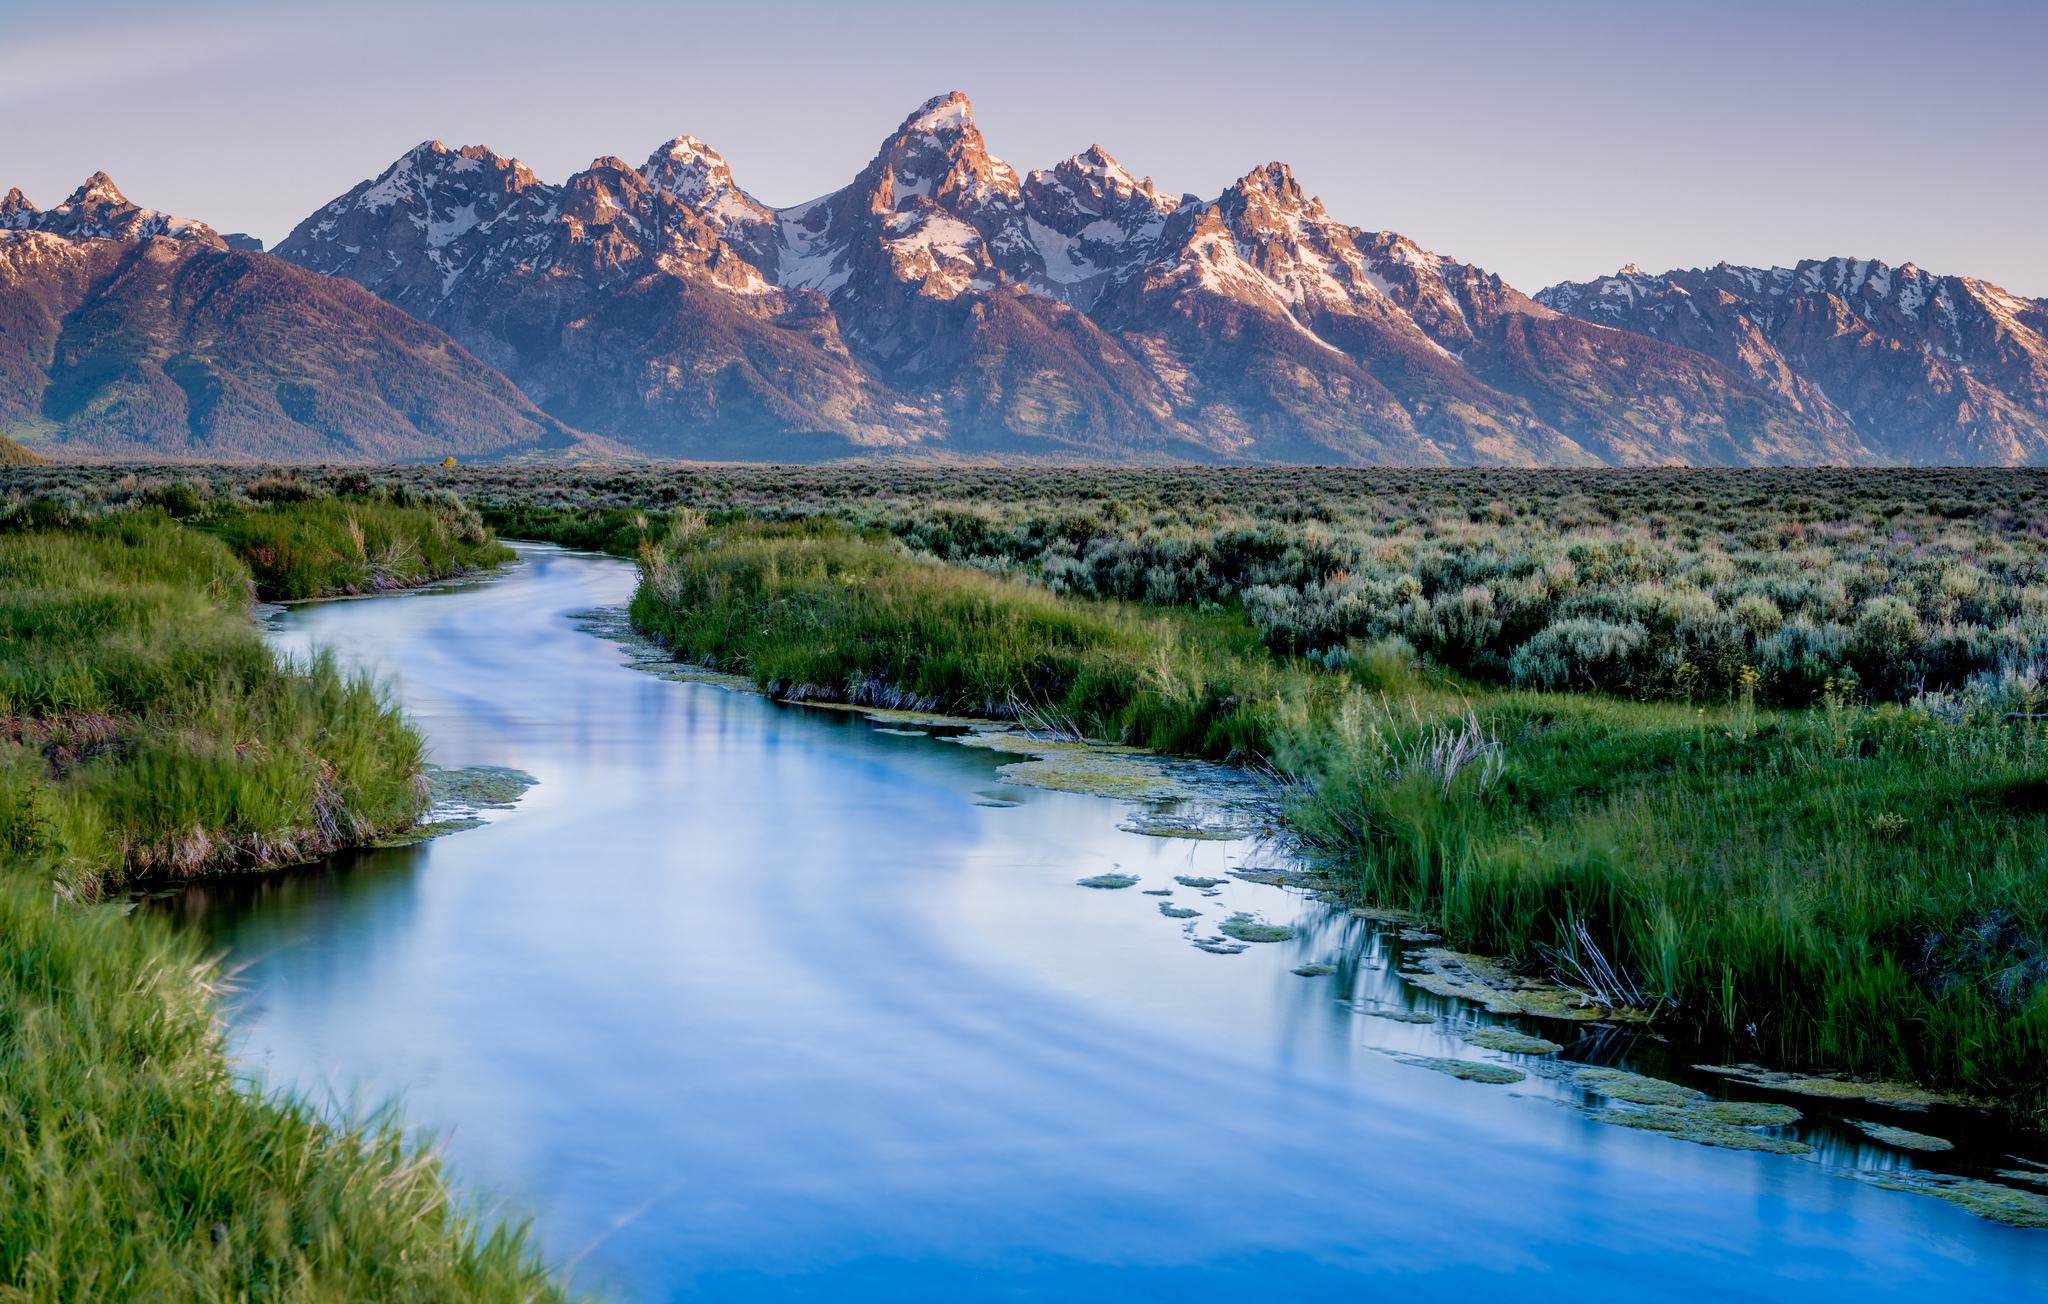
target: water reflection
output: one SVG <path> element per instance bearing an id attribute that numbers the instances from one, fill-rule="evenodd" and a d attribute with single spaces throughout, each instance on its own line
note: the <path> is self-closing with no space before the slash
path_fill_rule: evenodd
<path id="1" fill-rule="evenodd" d="M 403 1092 L 411 1119 L 444 1131 L 457 1169 L 538 1212 L 550 1251 L 630 1299 L 1201 1299 L 1416 1287 L 1457 1297 L 1510 1289 L 1527 1298 L 1803 1299 L 1967 1292 L 1986 1300 L 2031 1298 L 2047 1261 L 2040 1240 L 1927 1199 L 1840 1181 L 1816 1163 L 1707 1149 L 1585 1121 L 1568 1087 L 1536 1076 L 1507 1088 L 1460 1082 L 1398 1063 L 1382 1050 L 1471 1055 L 1444 1027 L 1369 1017 L 1371 1008 L 1457 1013 L 1458 1003 L 1402 984 L 1390 934 L 1297 893 L 1229 877 L 1259 853 L 1250 843 L 1135 836 L 1119 803 L 1003 784 L 997 754 L 628 670 L 617 647 L 576 630 L 565 614 L 625 600 L 633 580 L 624 564 L 533 547 L 517 574 L 471 590 L 293 609 L 276 637 L 292 649 L 321 643 L 393 679 L 446 765 L 513 765 L 542 783 L 486 827 L 413 848 L 362 854 L 317 870 L 209 885 L 169 904 L 243 965 L 234 1044 L 271 1083 L 345 1096 Z M 1237 910 L 1296 928 L 1295 938 L 1218 956 L 1193 947 Z M 1075 880 L 1112 870 L 1140 878 L 1127 890 L 1087 890 Z M 1640 1050 L 1597 1040 L 1574 1053 L 1640 1057 Z"/>

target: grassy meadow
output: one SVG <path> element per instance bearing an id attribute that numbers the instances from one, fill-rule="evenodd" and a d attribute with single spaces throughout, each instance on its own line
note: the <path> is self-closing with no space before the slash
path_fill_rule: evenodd
<path id="1" fill-rule="evenodd" d="M 216 971 L 191 939 L 106 901 L 127 882 L 301 862 L 409 825 L 424 811 L 423 740 L 371 682 L 342 674 L 331 661 L 284 665 L 263 643 L 248 610 L 257 592 L 342 591 L 362 575 L 360 554 L 330 547 L 352 519 L 369 542 L 396 531 L 424 541 L 438 507 L 458 537 L 461 513 L 446 505 L 274 498 L 221 503 L 183 482 L 121 488 L 92 502 L 58 496 L 17 497 L 0 516 L 0 992 L 0 1258 L 0 1298 L 26 1300 L 548 1300 L 561 1294 L 518 1229 L 491 1230 L 456 1204 L 437 1164 L 388 1117 L 338 1126 L 294 1099 L 257 1097 L 236 1083 L 219 1042 Z M 405 577 L 463 568 L 496 548 L 480 526 L 467 554 L 422 555 Z M 263 580 L 263 550 L 311 559 Z"/>
<path id="2" fill-rule="evenodd" d="M 1272 768 L 1303 851 L 1344 876 L 1361 899 L 1426 914 L 1457 942 L 1593 988 L 1724 1046 L 1730 1059 L 1901 1079 L 1997 1100 L 2036 1126 L 2048 1113 L 2048 588 L 2048 474 L 2024 470 L 1426 471 L 1285 468 L 1121 470 L 852 467 L 418 468 L 388 473 L 415 493 L 455 488 L 500 532 L 638 557 L 643 572 L 633 618 L 684 657 L 751 676 L 776 694 L 1021 717 L 1062 730 Z M 56 485 L 43 467 L 43 491 L 92 498 L 120 468 Z"/>

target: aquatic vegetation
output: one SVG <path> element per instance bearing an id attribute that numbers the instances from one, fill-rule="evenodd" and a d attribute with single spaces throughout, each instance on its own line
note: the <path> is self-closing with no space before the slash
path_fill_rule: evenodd
<path id="1" fill-rule="evenodd" d="M 1988 1102 L 1932 1091 L 1913 1084 L 1803 1075 L 1766 1070 L 1753 1066 L 1694 1065 L 1702 1071 L 1719 1074 L 1752 1086 L 1829 1099 L 1862 1101 L 1915 1111 L 1938 1105 L 1986 1106 Z"/>
<path id="2" fill-rule="evenodd" d="M 1177 919 L 1184 919 L 1196 917 L 1203 912 L 1192 908 L 1178 907 L 1166 902 L 1161 902 L 1159 906 L 1160 913 L 1165 917 Z"/>
<path id="3" fill-rule="evenodd" d="M 1495 1014 L 1519 1013 L 1579 1021 L 1612 1020 L 1641 1020 L 1647 1012 L 1625 1009 L 1617 1010 L 1596 1003 L 1587 992 L 1563 986 L 1544 978 L 1516 972 L 1498 959 L 1434 946 L 1405 961 L 1413 967 L 1402 971 L 1403 979 L 1437 994 L 1471 1000 Z"/>
<path id="4" fill-rule="evenodd" d="M 1902 1149 L 1925 1151 L 1946 1151 L 1954 1148 L 1953 1143 L 1948 1140 L 1889 1125 L 1865 1121 L 1849 1120 L 1850 1124 L 1874 1140 Z"/>
<path id="5" fill-rule="evenodd" d="M 1487 1027 L 1460 1033 L 1460 1039 L 1471 1045 L 1502 1052 L 1529 1055 L 1548 1055 L 1561 1052 L 1564 1048 L 1561 1044 L 1505 1027 Z"/>
<path id="6" fill-rule="evenodd" d="M 1407 1010 L 1394 1010 L 1368 1009 L 1363 1011 L 1367 1016 L 1415 1024 L 1433 1024 L 1438 1021 L 1437 1016 L 1417 1011 Z"/>
<path id="7" fill-rule="evenodd" d="M 1323 976 L 1337 972 L 1336 966 L 1320 963 L 1313 963 L 1293 968 L 1291 972 L 1297 975 L 1307 977 Z"/>
<path id="8" fill-rule="evenodd" d="M 2022 1228 L 2048 1228 L 2048 1197 L 1985 1181 L 1929 1172 L 1880 1172 L 1850 1169 L 1836 1170 L 1838 1175 L 1885 1189 L 1925 1194 L 1946 1200 L 1980 1217 Z"/>
<path id="9" fill-rule="evenodd" d="M 1606 1097 L 1646 1106 L 1683 1106 L 1707 1099 L 1704 1093 L 1682 1085 L 1621 1070 L 1601 1068 L 1575 1068 L 1570 1079 L 1582 1088 Z"/>
<path id="10" fill-rule="evenodd" d="M 1174 895 L 1173 889 L 1167 888 L 1161 888 L 1157 889 L 1146 889 L 1143 894 L 1165 897 Z"/>
<path id="11" fill-rule="evenodd" d="M 1490 1084 L 1507 1084 L 1523 1080 L 1527 1076 L 1523 1072 L 1502 1066 L 1459 1059 L 1412 1056 L 1396 1056 L 1401 1062 L 1464 1080 Z"/>
<path id="12" fill-rule="evenodd" d="M 508 809 L 539 780 L 523 771 L 506 767 L 480 765 L 451 770 L 429 764 L 423 767 L 429 795 L 436 804 L 445 803 L 475 808 Z"/>
<path id="13" fill-rule="evenodd" d="M 1811 1146 L 1798 1141 L 1769 1135 L 1715 1120 L 1706 1111 L 1668 1106 L 1654 1106 L 1642 1109 L 1589 1111 L 1588 1116 L 1601 1123 L 1650 1131 L 1707 1146 L 1788 1155 L 1811 1154 Z"/>
<path id="14" fill-rule="evenodd" d="M 1209 889 L 1219 886 L 1224 880 L 1204 877 L 1177 875 L 1174 881 L 1182 886 L 1197 889 Z"/>
<path id="15" fill-rule="evenodd" d="M 1688 1112 L 1715 1122 L 1740 1127 L 1761 1127 L 1784 1126 L 1795 1122 L 1803 1117 L 1802 1111 L 1787 1105 L 1759 1102 L 1723 1100 L 1687 1106 Z"/>
<path id="16" fill-rule="evenodd" d="M 1225 935 L 1244 942 L 1269 943 L 1292 940 L 1295 935 L 1292 928 L 1259 922 L 1250 915 L 1241 912 L 1231 915 L 1218 929 Z"/>
<path id="17" fill-rule="evenodd" d="M 1194 939 L 1192 943 L 1196 948 L 1212 954 L 1225 955 L 1232 955 L 1241 953 L 1249 948 L 1242 943 L 1231 941 L 1223 937 L 1218 937 Z"/>
<path id="18" fill-rule="evenodd" d="M 1113 872 L 1102 874 L 1079 880 L 1077 885 L 1099 889 L 1123 889 L 1134 885 L 1141 880 L 1136 877 Z"/>

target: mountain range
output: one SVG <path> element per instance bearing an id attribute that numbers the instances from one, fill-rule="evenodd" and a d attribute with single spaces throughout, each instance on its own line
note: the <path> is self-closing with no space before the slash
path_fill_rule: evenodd
<path id="1" fill-rule="evenodd" d="M 639 166 L 606 156 L 557 186 L 486 147 L 422 144 L 310 215 L 268 256 L 208 227 L 128 204 L 102 175 L 47 214 L 10 192 L 0 211 L 0 425 L 39 451 L 309 457 L 568 454 L 803 461 L 880 454 L 1063 460 L 1584 465 L 2048 461 L 2048 306 L 1973 280 L 1849 260 L 1646 275 L 1635 269 L 1526 296 L 1483 269 L 1335 218 L 1278 162 L 1253 169 L 1214 199 L 1163 192 L 1096 147 L 1024 174 L 992 154 L 958 92 L 919 105 L 845 188 L 780 210 L 754 198 L 715 149 L 688 135 L 663 143 Z M 222 348 L 241 301 L 282 297 L 322 308 L 273 319 L 268 349 Z M 43 303 L 44 326 L 15 337 L 16 302 Z M 394 404 L 380 349 L 416 404 Z M 315 373 L 327 407 L 314 420 L 304 390 Z M 193 269 L 152 280 L 135 262 Z"/>

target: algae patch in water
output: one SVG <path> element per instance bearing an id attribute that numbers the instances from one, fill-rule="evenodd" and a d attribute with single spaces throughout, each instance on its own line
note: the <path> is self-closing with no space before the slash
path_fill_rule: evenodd
<path id="1" fill-rule="evenodd" d="M 1575 1070 L 1570 1078 L 1585 1089 L 1605 1097 L 1645 1106 L 1684 1106 L 1706 1099 L 1704 1093 L 1678 1084 L 1617 1069 L 1592 1068 Z"/>
<path id="2" fill-rule="evenodd" d="M 1722 1148 L 1791 1155 L 1811 1154 L 1811 1147 L 1801 1142 L 1773 1136 L 1717 1121 L 1706 1110 L 1668 1106 L 1656 1106 L 1638 1110 L 1594 1110 L 1589 1116 L 1599 1122 L 1651 1131 L 1700 1144 Z"/>
<path id="3" fill-rule="evenodd" d="M 1884 1189 L 1931 1195 L 1951 1202 L 1980 1217 L 2022 1228 L 2048 1228 L 2048 1197 L 1989 1182 L 1930 1172 L 1877 1172 L 1861 1170 L 1838 1170 L 1838 1174 Z"/>
<path id="4" fill-rule="evenodd" d="M 1177 907 L 1162 901 L 1159 905 L 1160 914 L 1170 918 L 1181 919 L 1191 918 L 1202 914 L 1199 910 L 1188 908 Z"/>
<path id="5" fill-rule="evenodd" d="M 1233 915 L 1219 927 L 1219 931 L 1242 942 L 1272 943 L 1291 940 L 1295 936 L 1293 928 L 1262 923 L 1247 914 L 1241 912 Z"/>
<path id="6" fill-rule="evenodd" d="M 1145 890 L 1143 894 L 1165 897 L 1173 895 L 1173 889 L 1167 888 Z"/>
<path id="7" fill-rule="evenodd" d="M 1076 881 L 1081 886 L 1099 889 L 1118 889 L 1130 887 L 1140 881 L 1137 877 L 1115 873 L 1107 873 Z"/>
<path id="8" fill-rule="evenodd" d="M 1398 1056 L 1401 1062 L 1428 1069 L 1464 1080 L 1490 1084 L 1506 1084 L 1523 1080 L 1526 1075 L 1518 1070 L 1468 1060 L 1411 1056 Z"/>
<path id="9" fill-rule="evenodd" d="M 480 816 L 481 811 L 510 809 L 538 780 L 524 771 L 496 766 L 477 766 L 450 770 L 428 764 L 422 772 L 431 804 L 419 823 L 369 845 L 382 849 L 415 845 L 438 837 L 482 826 L 485 822 Z"/>
<path id="10" fill-rule="evenodd" d="M 1402 974 L 1409 982 L 1440 995 L 1470 1000 L 1497 1014 L 1523 1013 L 1568 1020 L 1642 1021 L 1648 1018 L 1648 1011 L 1606 1006 L 1596 1001 L 1590 992 L 1560 985 L 1545 979 L 1516 974 L 1496 959 L 1442 948 L 1427 948 L 1417 957 L 1409 957 L 1418 969 Z"/>
<path id="11" fill-rule="evenodd" d="M 1564 1048 L 1561 1044 L 1504 1027 L 1489 1027 L 1461 1033 L 1461 1040 L 1471 1045 L 1507 1053 L 1534 1055 L 1547 1055 L 1561 1052 Z"/>
<path id="12" fill-rule="evenodd" d="M 451 771 L 430 765 L 424 771 L 430 796 L 436 804 L 444 803 L 475 808 L 508 809 L 530 788 L 539 782 L 534 776 L 520 770 L 495 766 L 473 766 Z"/>
<path id="13" fill-rule="evenodd" d="M 446 835 L 482 826 L 485 821 L 478 819 L 462 819 L 418 824 L 411 828 L 368 844 L 375 849 L 391 849 L 415 845 Z"/>
<path id="14" fill-rule="evenodd" d="M 1944 1151 L 1953 1149 L 1953 1143 L 1945 1139 L 1875 1122 L 1848 1120 L 1851 1125 L 1874 1140 L 1902 1149 L 1922 1151 Z"/>
<path id="15" fill-rule="evenodd" d="M 1787 1105 L 1758 1102 L 1734 1101 L 1716 1101 L 1707 1104 L 1688 1106 L 1689 1112 L 1717 1122 L 1739 1127 L 1761 1127 L 1784 1126 L 1797 1121 L 1804 1116 L 1800 1110 Z"/>
<path id="16" fill-rule="evenodd" d="M 1174 881 L 1183 886 L 1198 889 L 1209 889 L 1217 886 L 1224 880 L 1202 877 L 1176 876 Z"/>
<path id="17" fill-rule="evenodd" d="M 1911 1110 L 1923 1110 L 1931 1106 L 1944 1104 L 1985 1107 L 1989 1102 L 1935 1092 L 1910 1084 L 1829 1077 L 1813 1077 L 1772 1071 L 1748 1064 L 1733 1066 L 1701 1064 L 1692 1066 L 1698 1070 L 1724 1076 L 1753 1086 L 1816 1097 L 1841 1100 L 1858 1100 Z"/>
<path id="18" fill-rule="evenodd" d="M 1194 940 L 1193 945 L 1198 949 L 1211 954 L 1232 955 L 1240 953 L 1248 949 L 1244 944 L 1231 942 L 1221 936 Z"/>
<path id="19" fill-rule="evenodd" d="M 1291 972 L 1297 975 L 1307 977 L 1323 976 L 1336 972 L 1336 966 L 1318 963 L 1314 963 L 1294 968 Z"/>
<path id="20" fill-rule="evenodd" d="M 1404 1010 L 1364 1010 L 1364 1014 L 1373 1017 L 1414 1024 L 1434 1024 L 1437 1020 L 1437 1016 L 1416 1011 Z"/>

